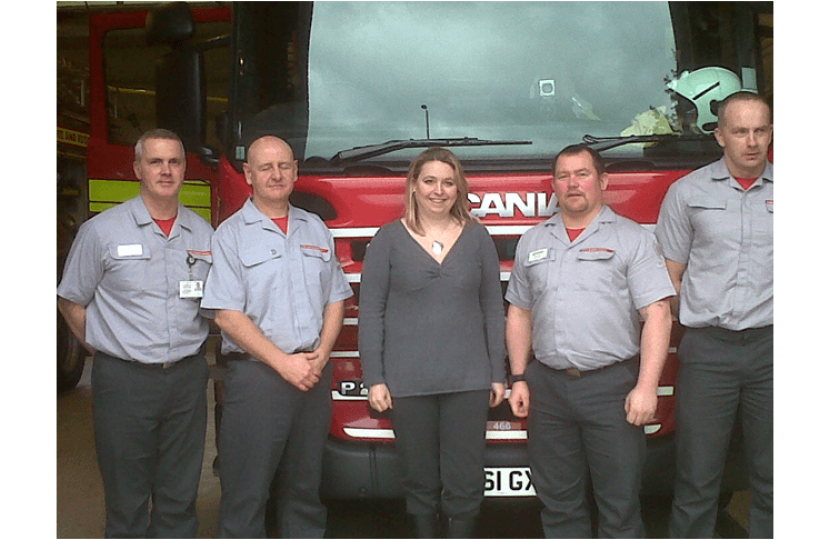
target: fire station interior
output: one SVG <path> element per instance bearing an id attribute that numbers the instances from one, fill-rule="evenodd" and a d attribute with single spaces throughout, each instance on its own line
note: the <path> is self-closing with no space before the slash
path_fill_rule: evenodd
<path id="1" fill-rule="evenodd" d="M 85 165 L 85 144 L 89 128 L 89 75 L 88 22 L 90 13 L 128 11 L 137 9 L 138 2 L 56 2 L 56 88 L 58 137 L 57 154 L 57 208 L 58 278 L 72 232 L 87 218 L 88 189 Z M 56 533 L 58 538 L 98 538 L 103 536 L 104 495 L 95 455 L 91 416 L 90 359 L 81 357 L 79 364 L 66 368 L 78 377 L 64 384 L 56 399 L 56 476 L 54 485 L 56 490 Z M 106 37 L 104 45 L 108 50 L 106 72 L 111 122 L 109 136 L 111 140 L 131 145 L 142 132 L 154 126 L 154 112 L 152 108 L 153 63 L 135 60 L 146 55 L 147 45 L 140 31 L 126 31 Z M 406 537 L 405 519 L 401 501 L 364 501 L 347 505 L 333 502 L 329 512 L 336 528 L 330 537 Z M 216 537 L 220 485 L 213 469 L 216 447 L 212 402 L 209 406 L 208 434 L 197 508 L 200 521 L 199 538 Z M 539 537 L 538 509 L 497 504 L 486 512 L 493 525 L 489 530 L 493 537 Z M 206 56 L 208 79 L 208 143 L 218 147 L 213 123 L 227 97 L 227 52 L 215 51 Z M 748 521 L 748 492 L 738 492 L 725 509 L 732 521 L 718 532 L 721 537 L 745 538 Z M 762 14 L 758 20 L 765 73 L 773 73 L 773 14 Z M 648 501 L 645 510 L 653 521 L 649 534 L 659 538 L 667 533 L 667 501 Z M 226 2 L 190 2 L 192 7 L 215 7 Z M 767 77 L 764 92 L 772 100 L 772 77 Z M 44 534 L 52 535 L 51 517 L 46 516 Z M 157 2 L 141 2 L 142 9 Z M 209 400 L 214 400 L 213 391 L 208 390 Z"/>

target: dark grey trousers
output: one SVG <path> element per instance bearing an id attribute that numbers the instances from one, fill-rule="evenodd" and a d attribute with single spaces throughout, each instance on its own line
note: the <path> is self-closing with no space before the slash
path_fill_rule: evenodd
<path id="1" fill-rule="evenodd" d="M 588 538 L 592 536 L 589 506 L 586 495 L 590 476 L 599 513 L 599 538 L 645 538 L 645 531 L 640 512 L 639 492 L 646 449 L 644 429 L 627 423 L 624 407 L 626 397 L 636 384 L 639 371 L 638 360 L 630 360 L 581 377 L 574 377 L 552 369 L 536 361 L 529 364 L 526 374 L 530 392 L 530 413 L 528 421 L 528 452 L 534 487 L 543 506 L 541 514 L 545 536 L 549 538 Z"/>
<path id="2" fill-rule="evenodd" d="M 462 519 L 472 518 L 478 514 L 484 491 L 484 458 L 487 417 L 489 408 L 489 390 L 483 390 L 393 399 L 392 421 L 396 436 L 396 446 L 401 456 L 404 468 L 402 482 L 406 496 L 407 512 L 411 514 L 435 514 L 440 506 L 445 516 Z"/>
<path id="3" fill-rule="evenodd" d="M 92 383 L 94 431 L 98 461 L 104 485 L 106 502 L 106 538 L 194 538 L 199 528 L 195 506 L 202 466 L 207 416 L 206 391 L 208 368 L 205 358 L 200 354 L 184 359 L 168 369 L 120 360 L 99 352 L 93 358 Z"/>
<path id="4" fill-rule="evenodd" d="M 281 463 L 279 483 L 277 520 L 281 538 L 322 538 L 325 532 L 327 512 L 320 499 L 320 486 L 323 455 L 331 420 L 331 364 L 327 365 L 318 384 L 307 392 L 302 392 L 288 383 L 271 367 L 257 361 L 237 360 L 229 363 L 225 378 L 225 398 L 219 444 L 221 494 L 218 537 L 266 538 L 265 513 L 272 479 Z"/>
<path id="5" fill-rule="evenodd" d="M 677 479 L 669 533 L 673 538 L 711 538 L 714 532 L 720 486 L 730 440 L 739 410 L 743 431 L 745 455 L 749 466 L 750 495 L 749 530 L 751 538 L 771 538 L 773 533 L 773 328 L 735 332 L 715 328 L 686 329 L 678 353 L 681 363 L 677 385 L 676 412 Z"/>

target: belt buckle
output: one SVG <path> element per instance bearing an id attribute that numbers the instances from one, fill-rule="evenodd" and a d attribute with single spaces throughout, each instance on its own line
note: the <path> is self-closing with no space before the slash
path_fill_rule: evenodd
<path id="1" fill-rule="evenodd" d="M 581 373 L 577 368 L 571 367 L 565 370 L 568 375 L 574 377 L 578 378 L 581 377 Z"/>

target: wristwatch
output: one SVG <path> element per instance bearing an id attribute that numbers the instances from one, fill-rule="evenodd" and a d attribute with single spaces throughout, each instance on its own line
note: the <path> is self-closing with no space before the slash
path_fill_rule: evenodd
<path id="1" fill-rule="evenodd" d="M 524 373 L 522 374 L 511 374 L 511 380 L 513 383 L 518 382 L 526 382 L 526 378 Z"/>

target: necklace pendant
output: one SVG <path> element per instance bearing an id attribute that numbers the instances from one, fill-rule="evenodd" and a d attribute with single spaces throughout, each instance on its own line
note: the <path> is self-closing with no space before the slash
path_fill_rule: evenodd
<path id="1" fill-rule="evenodd" d="M 436 255 L 440 255 L 442 252 L 444 247 L 442 243 L 436 240 L 432 242 L 432 252 Z"/>

